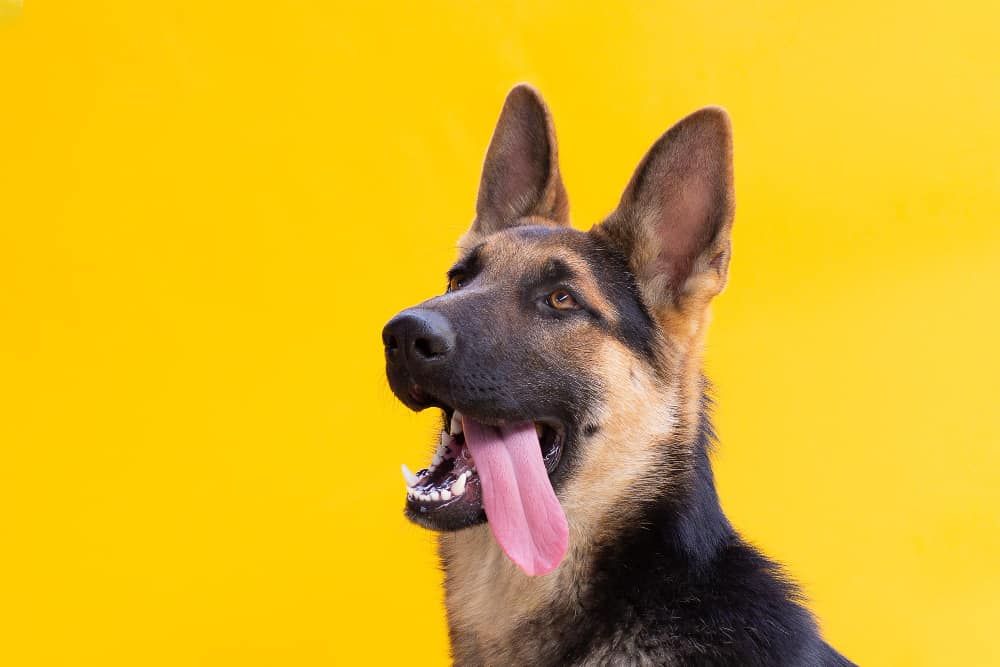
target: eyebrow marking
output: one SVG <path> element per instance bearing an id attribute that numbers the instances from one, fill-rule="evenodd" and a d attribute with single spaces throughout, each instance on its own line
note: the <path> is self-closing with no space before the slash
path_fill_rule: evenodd
<path id="1" fill-rule="evenodd" d="M 456 275 L 465 273 L 466 274 L 475 272 L 479 268 L 482 250 L 486 243 L 480 243 L 471 249 L 448 270 L 446 275 L 449 280 Z"/>
<path id="2" fill-rule="evenodd" d="M 577 278 L 577 274 L 566 262 L 559 258 L 550 258 L 546 263 L 541 273 L 542 280 L 556 282 L 566 282 L 571 281 Z"/>

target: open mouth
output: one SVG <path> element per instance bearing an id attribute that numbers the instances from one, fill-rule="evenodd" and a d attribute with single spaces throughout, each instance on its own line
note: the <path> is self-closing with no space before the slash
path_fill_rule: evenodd
<path id="1" fill-rule="evenodd" d="M 560 564 L 567 550 L 569 529 L 567 519 L 552 485 L 552 474 L 557 471 L 563 455 L 566 433 L 563 423 L 555 419 L 509 420 L 462 413 L 413 384 L 401 398 L 414 410 L 437 407 L 444 411 L 444 425 L 437 448 L 429 465 L 414 474 L 403 464 L 402 471 L 407 487 L 406 513 L 411 520 L 427 528 L 442 531 L 460 530 L 486 521 L 499 545 L 510 559 L 530 576 L 548 574 Z"/>
<path id="2" fill-rule="evenodd" d="M 444 411 L 448 428 L 441 431 L 439 443 L 429 465 L 414 473 L 403 463 L 402 470 L 407 487 L 408 510 L 419 515 L 429 515 L 439 512 L 443 514 L 452 509 L 482 509 L 482 484 L 473 454 L 466 443 L 464 422 L 465 418 L 460 411 L 445 407 Z M 558 466 L 562 456 L 564 436 L 562 428 L 556 423 L 539 421 L 534 424 L 546 473 L 550 476 Z"/>

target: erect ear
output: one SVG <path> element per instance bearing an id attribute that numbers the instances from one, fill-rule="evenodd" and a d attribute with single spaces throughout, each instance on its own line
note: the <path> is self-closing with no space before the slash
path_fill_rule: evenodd
<path id="1" fill-rule="evenodd" d="M 730 253 L 730 233 L 734 211 L 731 127 L 728 114 L 720 108 L 709 107 L 695 112 L 677 123 L 656 142 L 640 163 L 625 190 L 618 207 L 609 218 L 593 230 L 626 255 L 648 306 L 657 314 L 668 308 L 683 308 L 692 301 L 705 304 L 725 287 Z"/>
<path id="2" fill-rule="evenodd" d="M 523 218 L 532 217 L 545 218 L 534 222 L 568 224 L 568 199 L 559 171 L 555 132 L 549 112 L 539 93 L 531 85 L 519 84 L 508 93 L 485 158 L 476 207 L 476 217 L 470 230 L 472 235 L 487 235 L 505 228 L 521 224 Z"/>

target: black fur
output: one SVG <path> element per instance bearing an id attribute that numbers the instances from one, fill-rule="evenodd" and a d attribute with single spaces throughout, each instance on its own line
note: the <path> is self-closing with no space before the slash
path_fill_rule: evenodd
<path id="1" fill-rule="evenodd" d="M 695 463 L 683 492 L 652 499 L 632 528 L 598 554 L 593 575 L 586 588 L 578 589 L 575 599 L 564 599 L 521 626 L 514 635 L 551 637 L 549 654 L 533 655 L 532 665 L 568 665 L 593 661 L 596 653 L 610 664 L 651 664 L 696 666 L 771 667 L 781 665 L 809 667 L 848 666 L 853 664 L 828 645 L 820 636 L 812 615 L 802 604 L 801 593 L 777 565 L 739 537 L 721 510 L 708 457 L 714 437 L 706 400 L 695 450 Z"/>
<path id="2" fill-rule="evenodd" d="M 656 327 L 650 314 L 643 304 L 636 281 L 629 268 L 627 259 L 619 251 L 605 246 L 588 234 L 585 242 L 576 248 L 587 262 L 609 302 L 615 305 L 619 320 L 618 327 L 611 333 L 655 367 L 657 358 L 655 353 Z"/>

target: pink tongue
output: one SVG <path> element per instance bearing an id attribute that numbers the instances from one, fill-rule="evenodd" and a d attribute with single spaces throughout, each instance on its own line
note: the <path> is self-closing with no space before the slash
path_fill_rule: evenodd
<path id="1" fill-rule="evenodd" d="M 481 424 L 468 417 L 464 417 L 463 426 L 466 441 L 476 465 L 482 487 L 484 508 L 495 538 L 508 556 L 529 575 L 549 574 L 561 561 L 568 545 L 568 526 L 565 516 L 549 481 L 534 424 L 530 422 L 493 427 Z"/>

